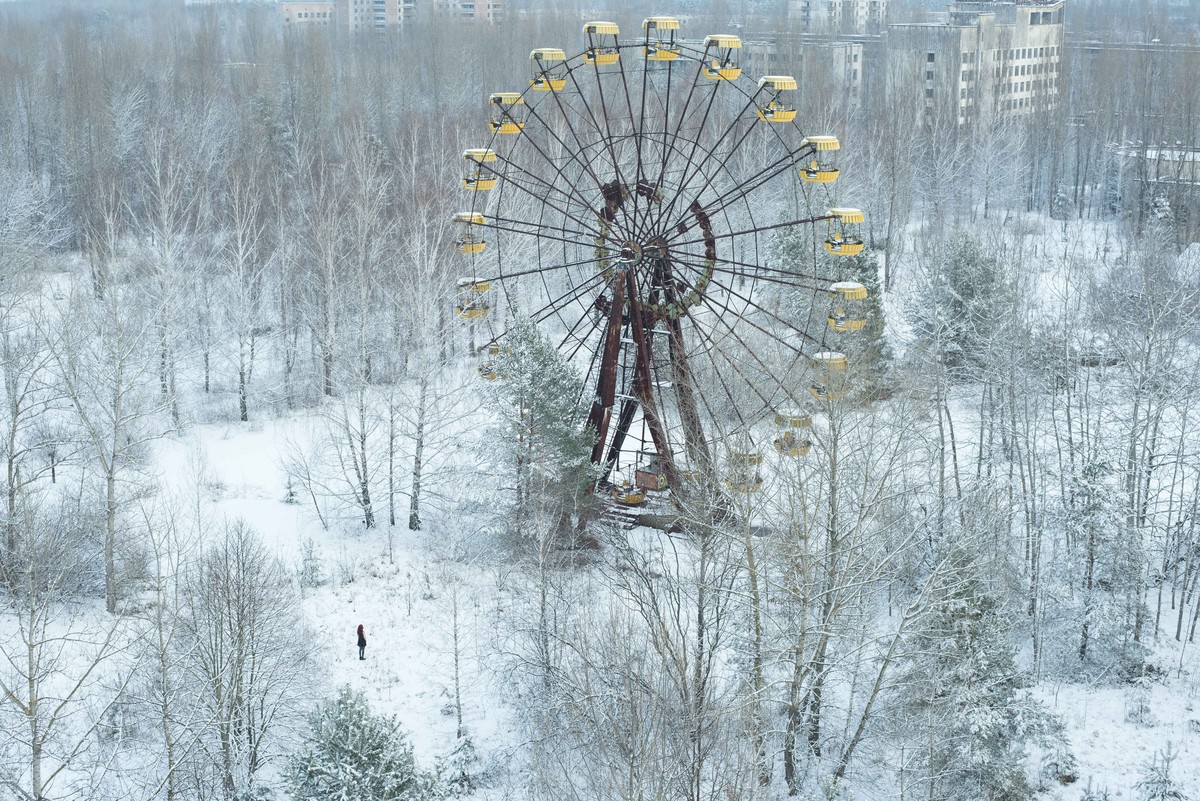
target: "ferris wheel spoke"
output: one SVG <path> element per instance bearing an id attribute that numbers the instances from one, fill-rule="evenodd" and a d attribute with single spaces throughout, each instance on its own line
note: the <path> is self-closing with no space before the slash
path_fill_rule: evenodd
<path id="1" fill-rule="evenodd" d="M 716 279 L 715 275 L 709 278 L 709 284 L 722 290 L 731 297 L 736 299 L 777 322 L 792 332 L 815 345 L 819 346 L 823 343 L 788 321 L 769 311 L 757 303 Z M 803 354 L 802 349 L 789 343 L 745 315 L 741 315 L 740 319 L 747 324 L 755 328 L 768 337 L 776 340 L 798 353 Z M 691 290 L 695 290 L 694 286 L 683 277 L 676 275 L 675 279 L 681 282 Z M 681 263 L 695 271 L 703 271 L 701 266 L 681 261 Z M 699 296 L 707 301 L 707 296 L 702 292 L 697 292 Z"/>
<path id="2" fill-rule="evenodd" d="M 597 246 L 595 234 L 548 226 L 547 224 L 536 230 L 513 227 L 517 225 L 532 226 L 537 224 L 511 218 L 493 217 L 488 220 L 486 227 L 507 233 L 565 243 L 592 250 L 600 246 L 611 253 L 616 253 L 616 249 L 606 244 Z M 545 231 L 553 231 L 557 233 L 571 234 L 583 237 L 583 239 L 572 239 L 565 236 L 557 236 Z"/>
<path id="3" fill-rule="evenodd" d="M 769 281 L 786 286 L 822 291 L 824 287 L 824 277 L 794 271 L 779 267 L 774 267 L 764 264 L 757 264 L 729 259 L 717 256 L 712 259 L 718 264 L 729 265 L 725 268 L 713 268 L 731 275 Z M 691 252 L 672 249 L 671 253 L 679 257 L 688 264 L 699 264 L 708 260 L 704 255 Z M 798 279 L 823 283 L 810 285 L 788 279 Z M 760 273 L 772 273 L 785 277 L 767 276 Z M 729 268 L 743 268 L 738 270 Z"/>
<path id="4" fill-rule="evenodd" d="M 542 273 L 568 269 L 579 266 L 594 263 L 594 259 L 590 258 L 574 262 L 569 262 L 545 266 L 540 266 L 522 271 L 506 273 L 502 271 L 497 275 L 475 279 L 479 281 L 499 282 L 525 276 L 534 275 Z"/>
<path id="5" fill-rule="evenodd" d="M 699 162 L 695 162 L 695 151 L 700 140 L 699 134 L 693 141 L 693 148 L 685 164 L 691 167 L 690 173 L 685 173 L 680 183 L 679 192 L 673 197 L 670 205 L 659 217 L 670 218 L 679 199 L 686 195 L 698 199 L 711 184 L 713 175 L 705 172 L 705 168 L 716 151 L 734 129 L 746 111 L 755 104 L 752 96 L 741 111 L 737 114 Z M 708 176 L 703 186 L 698 192 L 692 193 L 688 191 L 692 175 Z M 758 120 L 756 115 L 751 124 L 730 149 L 729 158 L 750 134 Z M 701 125 L 701 131 L 711 112 L 711 107 L 717 93 L 715 86 L 713 95 Z M 721 80 L 718 85 L 726 82 Z"/>
<path id="6" fill-rule="evenodd" d="M 737 419 L 739 428 L 746 429 L 746 422 L 739 407 L 738 399 L 726 381 L 720 366 L 713 355 L 714 348 L 700 348 L 688 356 L 689 361 L 694 360 L 697 355 L 704 357 L 711 366 L 711 374 L 721 386 L 728 401 L 724 406 L 725 412 L 732 412 Z M 717 414 L 709 404 L 705 393 L 699 392 L 699 397 L 707 412 L 710 420 L 718 425 L 723 416 Z M 688 314 L 689 320 L 692 315 Z"/>
<path id="7" fill-rule="evenodd" d="M 582 155 L 586 150 L 579 138 L 569 120 L 569 116 L 563 111 L 564 122 L 575 143 L 574 148 L 555 132 L 553 126 L 537 112 L 536 106 L 530 106 L 529 113 L 540 125 L 540 129 L 546 132 L 565 152 L 570 154 L 570 161 L 575 163 L 590 176 L 598 188 L 604 184 L 594 171 L 589 161 Z M 539 148 L 539 150 L 548 163 L 555 165 L 554 159 Z M 554 93 L 558 107 L 562 111 L 561 103 L 557 97 L 558 93 Z M 528 141 L 534 142 L 533 138 L 529 136 Z M 522 134 L 528 137 L 528 133 Z"/>
<path id="8" fill-rule="evenodd" d="M 604 276 L 597 274 L 572 287 L 564 294 L 547 302 L 544 306 L 532 313 L 529 318 L 536 324 L 541 324 L 555 315 L 565 330 L 572 331 L 578 323 L 578 319 L 573 325 L 563 318 L 563 310 L 577 301 L 581 295 L 593 289 L 598 280 L 602 280 Z M 548 297 L 552 292 L 543 274 L 542 281 Z M 586 318 L 586 308 L 579 317 Z"/>
<path id="9" fill-rule="evenodd" d="M 585 154 L 588 152 L 588 148 L 583 143 L 579 135 L 571 121 L 571 117 L 564 105 L 563 100 L 559 91 L 553 91 L 552 94 L 556 105 L 576 145 L 576 158 L 581 159 L 585 162 L 585 170 L 590 174 L 598 189 L 603 190 L 605 184 L 594 171 L 593 165 L 587 162 Z M 570 68 L 568 74 L 579 91 L 578 82 L 574 80 L 574 71 L 579 68 L 579 64 Z M 598 133 L 600 130 L 598 124 L 595 123 L 595 117 L 590 107 L 584 102 L 584 106 L 588 111 L 589 115 L 596 126 Z M 550 127 L 543 122 L 543 125 L 546 130 L 550 130 Z M 629 232 L 621 231 L 628 236 Z M 578 93 L 583 96 L 582 90 Z M 614 167 L 615 165 L 615 155 L 614 157 Z"/>
<path id="10" fill-rule="evenodd" d="M 588 223 L 573 214 L 565 208 L 557 204 L 543 194 L 541 194 L 505 173 L 496 173 L 501 179 L 503 184 L 511 186 L 556 211 L 569 219 L 583 229 L 597 237 L 601 236 L 600 231 L 590 227 Z"/>
<path id="11" fill-rule="evenodd" d="M 538 183 L 568 198 L 568 206 L 573 202 L 577 202 L 580 207 L 594 214 L 595 210 L 585 197 L 581 194 L 577 186 L 577 182 L 570 179 L 563 170 L 545 151 L 533 137 L 527 137 L 526 140 L 555 173 L 556 178 L 560 180 L 569 188 L 569 192 L 562 189 L 554 182 L 545 179 L 524 168 L 516 162 L 502 157 L 498 159 L 504 163 L 508 164 Z"/>
<path id="12" fill-rule="evenodd" d="M 714 177 L 719 174 L 720 170 L 705 172 L 704 168 L 708 163 L 720 143 L 720 139 L 696 166 L 692 174 L 697 174 L 704 178 L 704 184 L 695 193 L 687 193 L 698 200 L 712 185 Z M 755 119 L 743 134 L 730 149 L 729 158 L 749 135 L 754 128 L 758 121 L 756 116 Z M 681 183 L 681 190 L 689 186 L 691 182 L 689 176 Z M 674 209 L 674 201 L 672 207 L 668 209 L 663 218 L 669 218 L 671 213 Z M 722 136 L 726 136 L 732 130 L 733 124 Z M 676 200 L 683 195 L 682 191 L 676 196 Z M 726 165 L 720 166 L 727 169 Z"/>
<path id="13" fill-rule="evenodd" d="M 590 207 L 579 195 L 573 195 L 557 186 L 552 182 L 530 171 L 511 159 L 497 154 L 497 161 L 505 167 L 513 169 L 533 182 L 549 191 L 555 192 L 562 196 L 568 204 L 578 200 L 580 205 L 584 208 Z M 505 172 L 497 173 L 503 180 L 510 181 L 515 180 Z"/>
<path id="14" fill-rule="evenodd" d="M 724 315 L 710 305 L 706 298 L 704 303 L 733 339 L 745 353 L 749 355 L 762 371 L 763 376 L 770 377 L 776 372 L 763 362 L 755 349 L 751 347 L 739 333 L 725 319 Z M 772 400 L 762 393 L 755 382 L 748 380 L 742 371 L 739 362 L 723 350 L 719 349 L 723 357 L 729 362 L 730 367 L 742 377 L 764 404 L 769 408 Z M 774 383 L 782 389 L 782 383 L 776 379 Z M 784 388 L 785 394 L 791 397 Z"/>
<path id="15" fill-rule="evenodd" d="M 726 193 L 717 197 L 713 204 L 703 209 L 711 215 L 725 211 L 733 204 L 745 198 L 761 186 L 767 183 L 795 165 L 798 161 L 792 152 L 780 157 L 754 175 L 734 184 Z M 685 223 L 689 212 L 685 212 L 665 225 L 660 225 L 658 231 L 661 236 L 675 230 L 678 226 Z M 697 194 L 696 201 L 701 198 Z"/>
<path id="16" fill-rule="evenodd" d="M 817 217 L 787 221 L 780 223 L 755 227 L 718 234 L 712 234 L 702 239 L 678 241 L 668 238 L 667 243 L 672 246 L 683 246 L 692 244 L 705 243 L 707 239 L 723 239 L 739 237 L 763 232 L 828 221 L 838 219 L 832 215 L 824 215 Z M 711 215 L 712 211 L 704 210 Z M 684 235 L 676 233 L 677 236 Z"/>
<path id="17" fill-rule="evenodd" d="M 599 324 L 595 316 L 583 314 L 573 327 L 565 333 L 559 345 L 560 349 L 565 349 L 569 341 L 573 339 L 576 343 L 574 348 L 567 354 L 566 361 L 570 364 L 576 357 L 580 349 L 589 342 L 598 329 Z M 583 323 L 590 323 L 590 328 L 583 334 L 576 333 Z"/>
<path id="18" fill-rule="evenodd" d="M 734 203 L 743 200 L 759 188 L 805 160 L 813 151 L 801 151 L 789 152 L 775 160 L 772 164 L 733 187 L 729 193 L 720 197 L 717 204 L 707 209 L 710 214 L 727 209 Z"/>
<path id="19" fill-rule="evenodd" d="M 597 63 L 596 67 L 596 84 L 601 107 L 601 112 L 604 119 L 604 127 L 602 128 L 590 104 L 584 103 L 588 116 L 596 130 L 597 134 L 603 141 L 611 159 L 614 175 L 619 184 L 625 186 L 627 182 L 623 174 L 614 148 L 609 115 L 604 100 L 603 82 L 600 77 L 599 67 Z M 575 75 L 575 68 L 567 74 L 581 98 L 586 96 Z"/>
<path id="20" fill-rule="evenodd" d="M 535 108 L 531 107 L 529 112 L 541 125 L 542 129 L 546 131 L 564 151 L 570 153 L 570 161 L 578 165 L 592 180 L 595 184 L 597 189 L 603 189 L 604 183 L 595 172 L 592 165 L 582 154 L 586 152 L 568 119 L 566 124 L 576 144 L 576 148 L 572 149 L 562 138 L 555 133 L 550 125 L 538 115 Z M 560 177 L 570 185 L 575 193 L 579 193 L 578 187 L 565 174 L 562 169 L 544 149 L 539 147 L 535 139 L 531 137 L 528 140 Z M 584 202 L 584 206 L 591 209 L 591 205 Z"/>
<path id="21" fill-rule="evenodd" d="M 638 122 L 635 130 L 636 166 L 636 172 L 635 179 L 639 187 L 643 183 L 643 175 L 642 144 L 646 140 L 645 131 L 645 115 L 649 69 L 642 69 L 642 84 L 639 102 Z M 639 204 L 635 194 L 634 221 L 634 229 L 640 233 L 642 229 L 641 220 L 638 215 Z M 620 66 L 622 79 L 627 100 L 629 96 L 629 89 L 623 61 Z M 632 108 L 630 108 L 630 117 L 633 117 Z M 649 216 L 649 205 L 645 214 Z M 647 46 L 649 36 L 647 32 Z"/>
<path id="22" fill-rule="evenodd" d="M 687 96 L 677 118 L 675 128 L 668 143 L 667 132 L 670 121 L 670 111 L 669 98 L 671 85 L 670 78 L 670 71 L 675 62 L 668 62 L 667 102 L 664 106 L 664 123 L 661 166 L 655 182 L 655 189 L 659 191 L 663 188 L 671 153 L 675 152 L 679 137 L 687 118 L 692 98 L 698 86 L 704 69 L 704 62 L 702 58 L 696 60 L 696 72 L 691 82 Z M 710 97 L 710 108 L 712 102 Z"/>
<path id="23" fill-rule="evenodd" d="M 697 129 L 697 133 L 690 141 L 691 147 L 681 169 L 681 180 L 668 208 L 660 213 L 659 219 L 670 217 L 676 203 L 685 193 L 687 184 L 688 168 L 693 162 L 704 127 L 710 115 L 717 96 L 717 87 L 714 86 Z M 677 127 L 675 137 L 670 146 L 664 153 L 664 166 L 659 178 L 660 182 L 664 179 L 667 171 L 666 166 L 671 159 L 671 155 L 679 152 L 676 148 L 680 128 Z M 699 70 L 703 70 L 703 62 L 701 62 Z M 683 121 L 681 117 L 681 126 Z"/>
<path id="24" fill-rule="evenodd" d="M 791 156 L 806 148 L 805 153 L 811 156 L 812 148 L 805 141 L 798 150 L 790 147 L 784 139 L 777 126 L 767 125 L 766 130 L 772 134 L 786 155 Z M 755 88 L 754 92 L 748 92 L 739 85 L 737 81 L 729 82 L 733 88 L 747 98 L 747 106 L 743 113 L 751 106 L 757 107 L 758 96 L 762 90 L 761 86 Z M 726 158 L 730 160 L 739 146 L 755 127 L 760 118 L 756 113 L 751 125 L 741 139 L 731 148 Z M 729 128 L 715 144 L 701 164 L 705 164 L 714 153 L 721 142 L 741 117 L 740 113 L 731 124 Z M 697 199 L 708 189 L 711 183 L 711 179 L 696 195 Z M 798 131 L 796 123 L 792 122 L 791 127 Z M 798 163 L 798 159 L 793 159 L 792 164 Z"/>

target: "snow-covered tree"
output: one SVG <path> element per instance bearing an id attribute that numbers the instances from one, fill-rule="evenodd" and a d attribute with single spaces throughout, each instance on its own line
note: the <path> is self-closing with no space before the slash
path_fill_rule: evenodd
<path id="1" fill-rule="evenodd" d="M 323 703 L 311 714 L 303 748 L 291 758 L 286 780 L 294 801 L 429 801 L 438 795 L 433 778 L 417 769 L 411 747 L 395 718 L 371 714 L 365 695 L 343 686 L 336 697 Z"/>
<path id="2" fill-rule="evenodd" d="M 592 478 L 590 452 L 595 435 L 583 425 L 581 377 L 533 322 L 519 321 L 508 332 L 495 366 L 500 379 L 491 389 L 498 408 L 499 429 L 494 433 L 500 447 L 493 452 L 501 456 L 503 469 L 512 473 L 515 493 L 515 522 L 519 526 L 537 517 L 550 523 L 562 537 L 572 530 L 572 518 L 583 514 Z"/>
<path id="3" fill-rule="evenodd" d="M 927 796 L 948 799 L 988 799 L 992 801 L 1020 801 L 1030 795 L 1025 768 L 1027 742 L 1046 728 L 1046 712 L 1023 691 L 1027 680 L 1015 663 L 1015 646 L 1010 642 L 1007 612 L 987 584 L 981 563 L 969 549 L 957 545 L 947 558 L 957 568 L 949 574 L 936 606 L 925 623 L 909 637 L 897 683 L 898 705 L 906 730 L 899 733 L 919 766 Z"/>
<path id="4" fill-rule="evenodd" d="M 287 568 L 265 548 L 257 533 L 242 520 L 227 523 L 195 567 L 188 572 L 184 581 L 185 604 L 180 634 L 180 649 L 186 656 L 184 667 L 194 680 L 196 709 L 192 719 L 204 721 L 197 729 L 198 750 L 193 756 L 191 780 L 209 797 L 231 801 L 255 790 L 259 771 L 282 754 L 281 736 L 300 716 L 299 708 L 307 691 L 312 640 L 299 617 L 298 597 Z"/>
<path id="5" fill-rule="evenodd" d="M 912 297 L 908 316 L 917 336 L 936 349 L 936 355 L 947 370 L 952 381 L 964 381 L 987 361 L 994 336 L 1003 325 L 1004 316 L 1013 308 L 1013 298 L 1008 289 L 1003 266 L 995 255 L 987 250 L 984 243 L 960 230 L 948 237 L 941 252 L 933 257 L 923 272 L 918 293 Z"/>

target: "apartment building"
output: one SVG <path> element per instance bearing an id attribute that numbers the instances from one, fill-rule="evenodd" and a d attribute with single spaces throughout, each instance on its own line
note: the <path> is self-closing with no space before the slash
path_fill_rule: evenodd
<path id="1" fill-rule="evenodd" d="M 879 32 L 886 22 L 887 0 L 788 0 L 788 19 L 790 31 L 806 33 L 862 34 Z"/>
<path id="2" fill-rule="evenodd" d="M 280 4 L 283 21 L 288 26 L 311 24 L 334 25 L 344 32 L 355 33 L 374 31 L 395 31 L 414 19 L 419 12 L 423 14 L 438 14 L 492 22 L 502 19 L 504 15 L 504 0 L 328 0 L 324 2 L 298 2 L 289 0 Z"/>
<path id="3" fill-rule="evenodd" d="M 311 25 L 328 26 L 333 23 L 334 15 L 334 3 L 330 0 L 325 2 L 284 2 L 279 5 L 285 25 L 290 27 Z"/>
<path id="4" fill-rule="evenodd" d="M 743 41 L 741 60 L 748 73 L 755 76 L 770 75 L 792 75 L 805 87 L 806 94 L 817 96 L 824 102 L 836 94 L 853 106 L 864 102 L 865 61 L 869 40 L 834 39 L 813 35 L 789 34 L 770 37 L 763 36 Z"/>
<path id="5" fill-rule="evenodd" d="M 1057 107 L 1061 87 L 1064 38 L 1064 0 L 973 0 L 951 4 L 946 19 L 937 23 L 889 24 L 886 33 L 886 67 L 889 86 L 921 86 L 927 116 L 956 121 L 961 125 L 1000 119 L 1013 119 Z"/>
<path id="6" fill-rule="evenodd" d="M 412 18 L 416 11 L 415 0 L 335 0 L 337 25 L 343 30 L 352 33 L 367 31 L 381 31 L 396 30 L 406 21 Z"/>
<path id="7" fill-rule="evenodd" d="M 437 0 L 437 7 L 440 11 L 464 18 L 490 22 L 496 22 L 504 17 L 504 0 Z"/>

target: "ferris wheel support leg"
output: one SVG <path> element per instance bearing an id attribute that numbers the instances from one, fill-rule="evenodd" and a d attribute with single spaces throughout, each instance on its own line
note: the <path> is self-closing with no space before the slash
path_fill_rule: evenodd
<path id="1" fill-rule="evenodd" d="M 680 321 L 676 318 L 669 321 L 669 353 L 673 374 L 673 382 L 676 389 L 686 448 L 691 465 L 705 476 L 706 481 L 713 477 L 713 468 L 711 456 L 708 450 L 694 392 L 690 368 L 686 355 Z"/>
<path id="2" fill-rule="evenodd" d="M 621 409 L 611 442 L 608 446 L 600 478 L 601 482 L 607 481 L 618 459 L 639 403 L 631 398 L 622 401 Z"/>
<path id="3" fill-rule="evenodd" d="M 643 417 L 649 430 L 669 486 L 677 492 L 681 489 L 673 454 L 664 432 L 653 391 L 653 385 L 650 374 L 651 343 L 643 324 L 643 310 L 636 300 L 638 296 L 634 274 L 630 271 L 628 279 L 631 301 L 631 326 L 636 349 L 634 384 L 634 393 L 642 407 Z"/>
<path id="4" fill-rule="evenodd" d="M 591 455 L 591 462 L 598 465 L 602 462 L 612 409 L 615 402 L 615 392 L 624 302 L 624 270 L 618 270 L 612 282 L 613 298 L 609 312 L 603 348 L 603 355 L 595 395 L 587 424 L 595 432 L 596 438 Z"/>

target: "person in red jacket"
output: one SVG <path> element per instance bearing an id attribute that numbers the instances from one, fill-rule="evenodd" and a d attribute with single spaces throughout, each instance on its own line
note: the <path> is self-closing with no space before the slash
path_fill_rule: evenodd
<path id="1" fill-rule="evenodd" d="M 364 631 L 364 626 L 360 623 L 357 628 L 357 642 L 359 653 L 359 660 L 365 660 L 365 648 L 367 644 Z"/>

